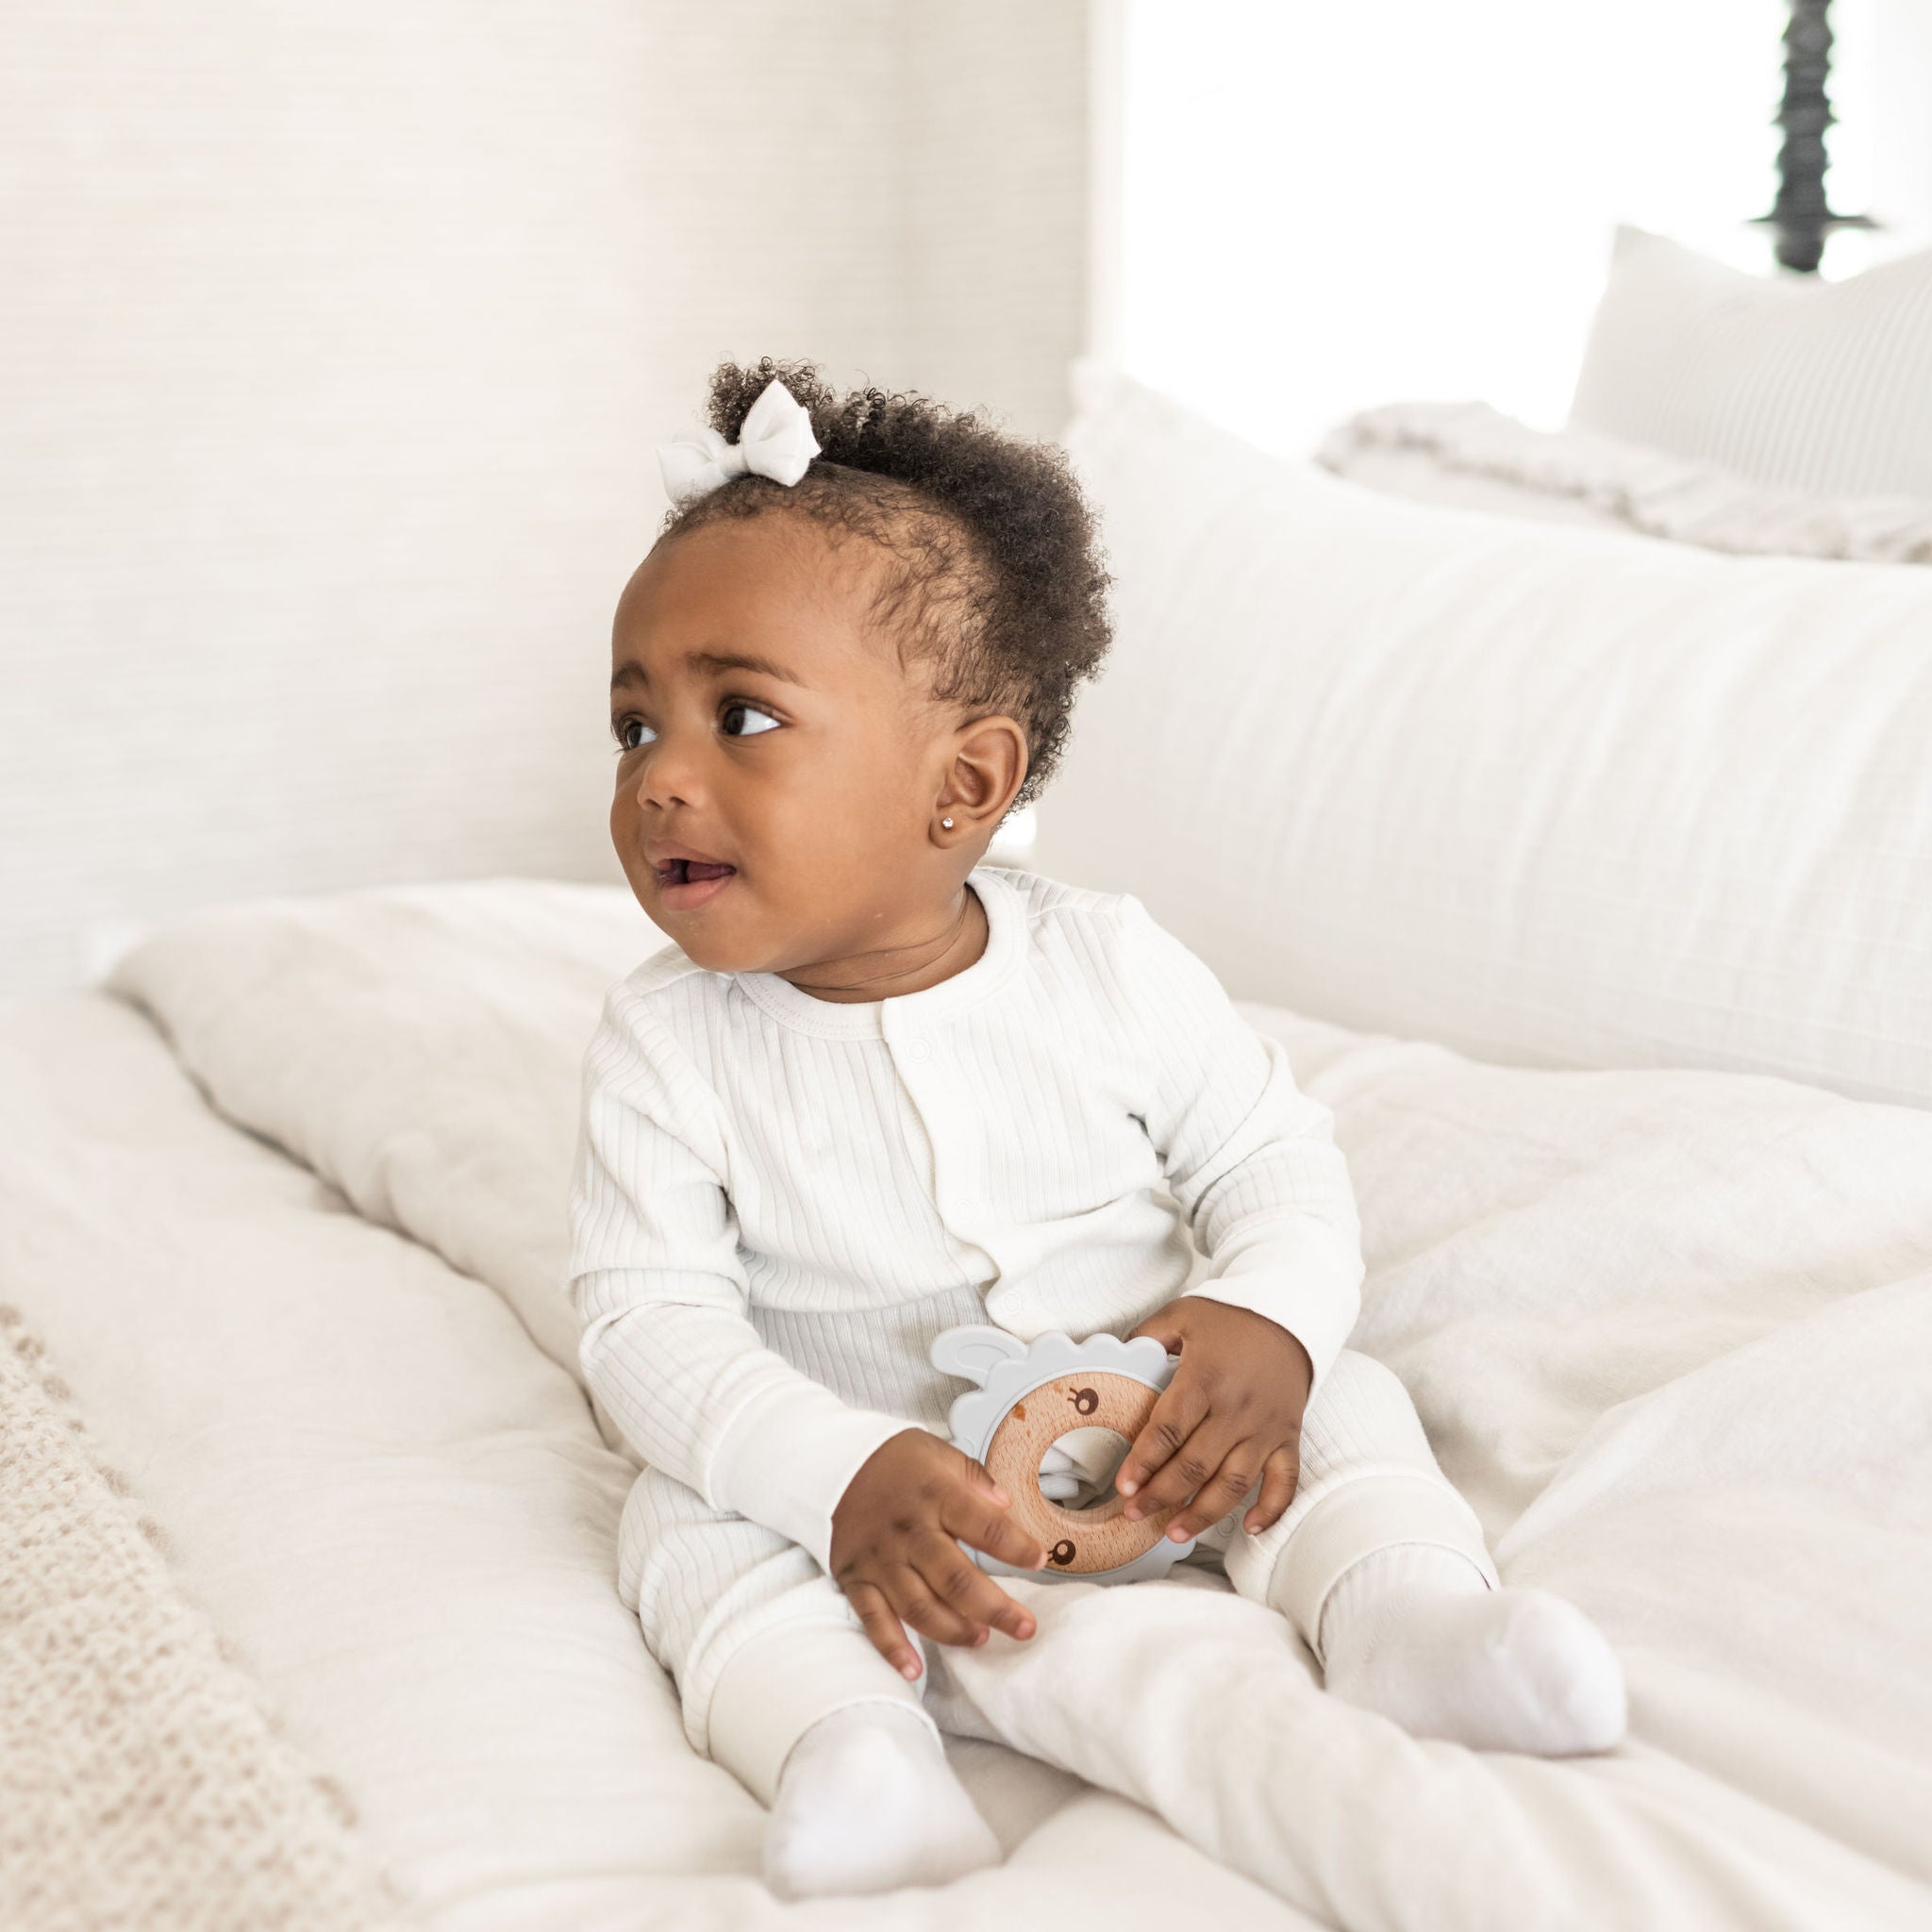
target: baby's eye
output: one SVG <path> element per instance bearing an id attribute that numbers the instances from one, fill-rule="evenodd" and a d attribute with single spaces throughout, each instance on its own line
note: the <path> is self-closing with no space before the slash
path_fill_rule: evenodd
<path id="1" fill-rule="evenodd" d="M 620 751 L 639 748 L 643 744 L 654 741 L 657 735 L 654 729 L 635 715 L 627 715 L 612 721 L 612 731 Z"/>
<path id="2" fill-rule="evenodd" d="M 727 736 L 749 736 L 778 728 L 781 721 L 758 707 L 739 700 L 725 705 L 720 715 L 721 727 Z"/>

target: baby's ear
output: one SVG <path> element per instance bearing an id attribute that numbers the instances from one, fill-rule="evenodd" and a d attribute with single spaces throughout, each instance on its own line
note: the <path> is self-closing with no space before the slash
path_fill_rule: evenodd
<path id="1" fill-rule="evenodd" d="M 975 812 L 997 804 L 1002 816 L 1007 813 L 1024 784 L 1028 762 L 1024 724 L 1004 714 L 974 720 L 958 737 L 947 779 L 966 808 Z M 989 824 L 1000 823 L 996 816 Z"/>
<path id="2" fill-rule="evenodd" d="M 994 1368 L 1003 1360 L 1022 1358 L 1027 1352 L 1025 1344 L 1008 1331 L 987 1324 L 969 1324 L 943 1331 L 931 1344 L 930 1360 L 940 1372 L 965 1379 L 983 1387 Z"/>

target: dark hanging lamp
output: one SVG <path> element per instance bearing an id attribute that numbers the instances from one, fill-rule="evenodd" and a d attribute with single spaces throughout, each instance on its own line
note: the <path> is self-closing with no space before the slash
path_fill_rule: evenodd
<path id="1" fill-rule="evenodd" d="M 1876 225 L 1866 215 L 1841 215 L 1830 209 L 1824 182 L 1829 163 L 1825 137 L 1834 116 L 1827 94 L 1833 37 L 1828 19 L 1830 0 L 1790 0 L 1790 19 L 1784 33 L 1784 92 L 1776 121 L 1785 134 L 1777 156 L 1778 187 L 1773 210 L 1752 220 L 1774 226 L 1776 259 L 1787 269 L 1814 274 L 1821 261 L 1827 234 L 1839 228 L 1874 228 Z"/>

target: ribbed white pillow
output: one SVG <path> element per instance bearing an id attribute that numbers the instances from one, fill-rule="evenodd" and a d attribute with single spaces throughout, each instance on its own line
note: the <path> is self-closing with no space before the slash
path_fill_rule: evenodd
<path id="1" fill-rule="evenodd" d="M 1040 806 L 1039 868 L 1078 882 L 1136 892 L 1241 995 L 1513 1062 L 1608 1066 L 1698 1065 L 1778 1073 L 1866 1096 L 1932 1102 L 1932 572 L 1891 565 L 1729 557 L 1633 536 L 1415 506 L 1260 452 L 1124 378 L 1086 367 L 1070 447 L 1103 512 L 1116 582 L 1116 650 L 1076 718 L 1066 767 Z"/>
<path id="2" fill-rule="evenodd" d="M 1836 283 L 1788 274 L 1757 277 L 1707 258 L 1668 239 L 1625 225 L 1617 229 L 1609 276 L 1591 328 L 1569 422 L 1727 467 L 1757 482 L 1829 495 L 1932 496 L 1932 250 L 1904 257 Z"/>

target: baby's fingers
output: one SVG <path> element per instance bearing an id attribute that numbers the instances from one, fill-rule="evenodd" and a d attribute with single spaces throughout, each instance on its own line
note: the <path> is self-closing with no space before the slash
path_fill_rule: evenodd
<path id="1" fill-rule="evenodd" d="M 1208 1413 L 1207 1400 L 1195 1392 L 1193 1379 L 1182 1372 L 1159 1397 L 1115 1474 L 1115 1489 L 1124 1497 L 1136 1497 L 1186 1442 Z M 1171 1500 L 1178 1500 L 1194 1487 L 1191 1483 Z M 1131 1518 L 1146 1511 L 1130 1507 L 1125 1513 Z"/>
<path id="2" fill-rule="evenodd" d="M 1251 1534 L 1258 1534 L 1273 1526 L 1286 1511 L 1292 1500 L 1298 1484 L 1299 1461 L 1296 1447 L 1285 1446 L 1274 1452 L 1264 1463 L 1261 1486 L 1256 1504 L 1244 1519 L 1243 1527 Z"/>
<path id="3" fill-rule="evenodd" d="M 958 1508 L 949 1509 L 942 1521 L 943 1527 L 954 1537 L 1016 1569 L 1033 1570 L 1043 1567 L 1046 1561 L 1045 1547 L 1021 1528 L 1002 1508 L 984 1507 L 975 1499 Z"/>
<path id="4" fill-rule="evenodd" d="M 1197 1535 L 1236 1509 L 1254 1486 L 1257 1478 L 1256 1445 L 1243 1441 L 1229 1451 L 1212 1476 L 1171 1522 L 1165 1533 L 1172 1540 L 1179 1541 Z"/>
<path id="5" fill-rule="evenodd" d="M 1034 1618 L 969 1558 L 955 1541 L 938 1537 L 920 1555 L 919 1567 L 924 1581 L 950 1610 L 979 1626 L 991 1626 L 1021 1641 L 1030 1638 L 1036 1628 Z"/>
<path id="6" fill-rule="evenodd" d="M 921 1674 L 922 1663 L 915 1646 L 910 1642 L 901 1623 L 880 1591 L 871 1584 L 858 1583 L 845 1591 L 874 1648 L 908 1680 L 914 1680 Z"/>
<path id="7" fill-rule="evenodd" d="M 987 1496 L 997 1508 L 1004 1509 L 1010 1507 L 1011 1499 L 981 1462 L 956 1451 L 968 1482 L 973 1488 Z"/>
<path id="8" fill-rule="evenodd" d="M 891 1573 L 891 1601 L 896 1613 L 922 1635 L 935 1641 L 954 1646 L 972 1647 L 985 1641 L 988 1633 L 984 1621 L 978 1621 L 944 1598 L 917 1569 L 908 1565 Z"/>
<path id="9" fill-rule="evenodd" d="M 1130 1521 L 1182 1507 L 1191 1497 L 1211 1484 L 1238 1441 L 1233 1430 L 1224 1421 L 1210 1415 L 1179 1445 L 1172 1456 L 1124 1507 L 1124 1513 Z"/>

